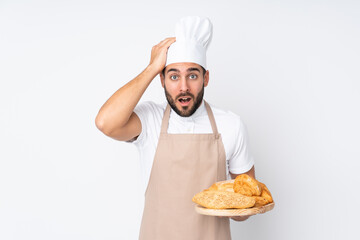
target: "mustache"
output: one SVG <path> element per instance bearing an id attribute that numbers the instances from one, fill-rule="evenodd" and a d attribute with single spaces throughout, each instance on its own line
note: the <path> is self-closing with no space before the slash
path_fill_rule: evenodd
<path id="1" fill-rule="evenodd" d="M 176 100 L 180 98 L 181 97 L 185 97 L 189 96 L 194 99 L 194 95 L 190 93 L 183 93 L 179 94 L 176 98 Z"/>

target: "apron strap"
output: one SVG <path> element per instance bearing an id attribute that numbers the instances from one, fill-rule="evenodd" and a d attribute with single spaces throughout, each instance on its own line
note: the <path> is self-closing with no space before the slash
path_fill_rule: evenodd
<path id="1" fill-rule="evenodd" d="M 169 120 L 170 112 L 170 106 L 168 103 L 167 106 L 164 112 L 164 115 L 162 121 L 161 129 L 161 133 L 166 134 L 167 132 Z"/>
<path id="2" fill-rule="evenodd" d="M 210 122 L 213 132 L 213 133 L 217 135 L 218 133 L 218 131 L 215 119 L 212 111 L 211 108 L 208 103 L 204 100 L 205 105 L 208 115 Z"/>
<path id="3" fill-rule="evenodd" d="M 211 108 L 208 103 L 204 100 L 204 102 L 207 112 L 210 122 L 212 129 L 214 134 L 218 135 L 218 131 L 214 116 L 212 111 Z M 161 126 L 161 133 L 167 133 L 168 126 L 170 114 L 170 106 L 168 103 L 167 106 L 164 112 L 164 114 Z"/>

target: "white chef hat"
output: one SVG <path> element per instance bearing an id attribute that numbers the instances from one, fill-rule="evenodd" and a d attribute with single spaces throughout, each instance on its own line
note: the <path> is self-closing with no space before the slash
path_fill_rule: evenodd
<path id="1" fill-rule="evenodd" d="M 208 46 L 211 41 L 212 35 L 212 24 L 208 18 L 204 18 L 197 16 L 188 16 L 183 18 L 176 24 L 176 28 L 175 33 L 176 41 L 168 49 L 166 66 L 173 63 L 185 62 L 189 62 L 196 63 L 200 65 L 206 69 L 206 51 Z"/>

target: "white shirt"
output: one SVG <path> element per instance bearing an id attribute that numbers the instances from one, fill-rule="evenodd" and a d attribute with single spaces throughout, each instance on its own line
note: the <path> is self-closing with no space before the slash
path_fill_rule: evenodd
<path id="1" fill-rule="evenodd" d="M 239 174 L 249 171 L 254 164 L 253 159 L 249 152 L 248 139 L 246 129 L 239 116 L 229 111 L 225 111 L 217 108 L 209 104 L 213 112 L 218 131 L 221 135 L 225 151 L 227 164 L 226 165 L 227 176 L 229 179 L 229 172 L 235 174 Z M 167 103 L 158 104 L 149 101 L 137 105 L 134 111 L 140 119 L 142 127 L 142 131 L 136 140 L 132 142 L 137 146 L 140 155 L 141 169 L 143 178 L 144 188 L 147 187 L 156 150 L 161 129 L 162 120 Z M 204 103 L 202 102 L 199 108 L 189 117 L 181 117 L 176 112 L 171 109 L 169 121 L 168 132 L 172 134 L 187 133 L 191 134 L 202 133 L 213 133 Z"/>

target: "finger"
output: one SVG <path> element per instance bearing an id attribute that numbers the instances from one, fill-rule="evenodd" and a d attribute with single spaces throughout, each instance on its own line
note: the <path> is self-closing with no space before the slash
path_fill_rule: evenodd
<path id="1" fill-rule="evenodd" d="M 172 39 L 174 40 L 171 40 L 165 43 L 161 48 L 162 48 L 167 51 L 168 51 L 169 47 L 177 40 Z"/>
<path id="2" fill-rule="evenodd" d="M 175 37 L 169 37 L 171 38 L 167 38 L 162 41 L 158 44 L 159 46 L 160 47 L 168 45 L 170 45 L 177 40 L 176 39 Z"/>
<path id="3" fill-rule="evenodd" d="M 169 38 L 169 42 L 168 40 L 165 45 L 168 47 L 175 42 L 176 42 L 176 38 L 175 37 L 170 39 Z"/>
<path id="4" fill-rule="evenodd" d="M 234 216 L 236 217 L 232 217 L 230 218 L 236 221 L 243 221 L 247 220 L 250 216 Z"/>

